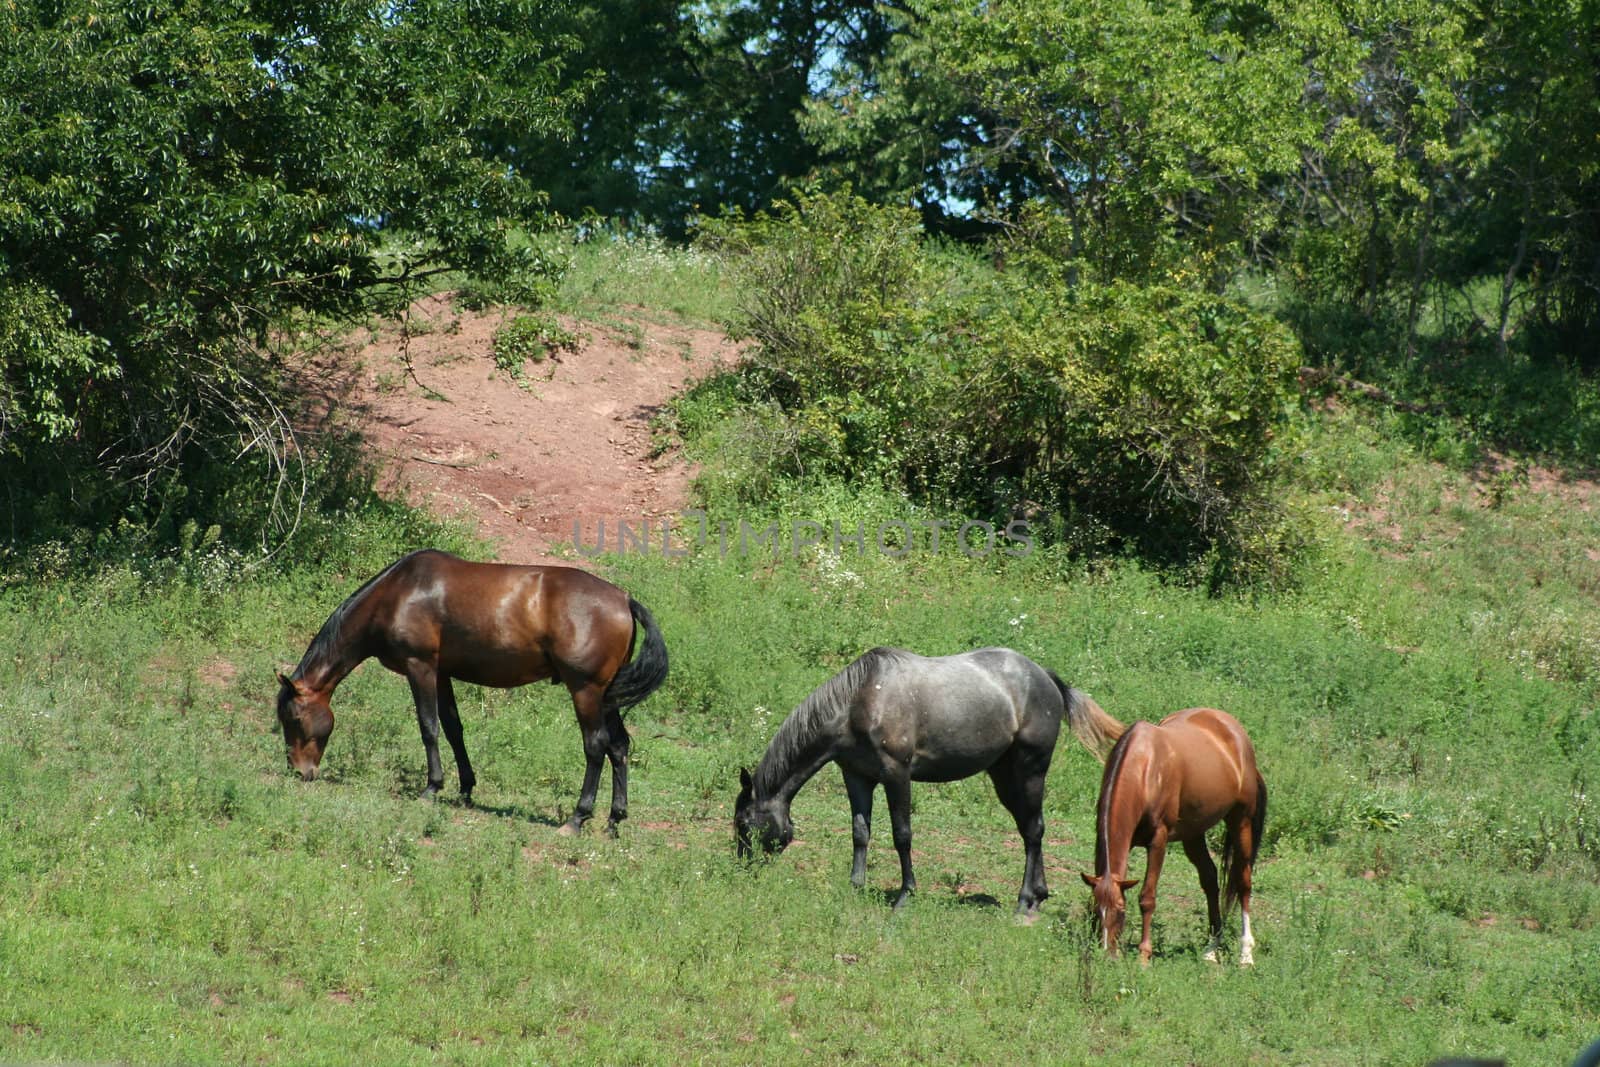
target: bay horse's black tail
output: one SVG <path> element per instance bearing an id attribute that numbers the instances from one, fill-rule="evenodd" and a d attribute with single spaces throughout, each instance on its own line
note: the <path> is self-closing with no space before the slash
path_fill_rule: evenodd
<path id="1" fill-rule="evenodd" d="M 1104 764 L 1114 744 L 1127 730 L 1127 725 L 1110 716 L 1082 691 L 1068 685 L 1051 669 L 1046 672 L 1059 691 L 1064 701 L 1069 728 L 1082 744 Z"/>
<path id="2" fill-rule="evenodd" d="M 663 637 L 650 611 L 630 596 L 629 605 L 631 616 L 642 627 L 644 639 L 631 662 L 623 666 L 614 677 L 605 692 L 603 700 L 606 707 L 620 712 L 641 702 L 662 684 L 668 674 L 668 656 Z"/>
<path id="3" fill-rule="evenodd" d="M 1225 914 L 1240 896 L 1242 873 L 1245 869 L 1253 867 L 1260 849 L 1267 806 L 1267 787 L 1258 770 L 1256 789 L 1256 801 L 1251 820 L 1251 834 L 1250 847 L 1247 855 L 1241 846 L 1234 828 L 1230 825 L 1225 836 L 1223 851 L 1223 880 L 1225 888 L 1222 909 Z"/>

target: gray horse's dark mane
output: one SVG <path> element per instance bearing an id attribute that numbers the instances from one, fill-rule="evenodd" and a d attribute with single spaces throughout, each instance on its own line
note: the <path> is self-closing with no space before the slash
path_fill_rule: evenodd
<path id="1" fill-rule="evenodd" d="M 755 793 L 759 797 L 770 797 L 776 793 L 790 773 L 794 763 L 814 751 L 819 736 L 837 737 L 857 692 L 886 664 L 903 659 L 906 654 L 902 650 L 878 647 L 868 651 L 817 687 L 786 718 L 771 741 L 754 774 Z"/>
<path id="2" fill-rule="evenodd" d="M 367 581 L 341 603 L 323 624 L 307 649 L 295 671 L 295 678 L 302 677 L 309 666 L 332 658 L 337 651 L 340 634 L 346 620 L 377 583 L 400 565 L 418 554 L 425 549 L 407 554 L 386 567 Z"/>

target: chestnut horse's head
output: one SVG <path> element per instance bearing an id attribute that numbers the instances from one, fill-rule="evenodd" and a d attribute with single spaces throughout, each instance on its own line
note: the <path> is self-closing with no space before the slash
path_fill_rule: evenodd
<path id="1" fill-rule="evenodd" d="M 768 856 L 781 851 L 794 839 L 793 826 L 788 813 L 788 805 L 777 800 L 757 801 L 754 795 L 752 779 L 747 769 L 741 769 L 741 789 L 735 804 L 735 842 L 739 858 L 750 858 L 757 844 Z"/>
<path id="2" fill-rule="evenodd" d="M 313 689 L 302 681 L 294 679 L 280 672 L 278 678 L 280 685 L 277 703 L 277 713 L 283 732 L 289 766 L 306 781 L 315 780 L 326 744 L 334 725 L 327 692 Z"/>
<path id="3" fill-rule="evenodd" d="M 1139 879 L 1117 879 L 1109 873 L 1096 877 L 1084 872 L 1079 873 L 1092 892 L 1094 924 L 1102 939 L 1102 945 L 1113 958 L 1119 954 L 1118 946 L 1126 921 L 1125 892 L 1139 883 Z"/>

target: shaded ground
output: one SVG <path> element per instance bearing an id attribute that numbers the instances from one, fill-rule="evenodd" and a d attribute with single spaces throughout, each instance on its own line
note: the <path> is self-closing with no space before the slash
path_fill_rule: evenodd
<path id="1" fill-rule="evenodd" d="M 577 352 L 525 366 L 520 380 L 495 367 L 492 346 L 495 332 L 510 316 L 499 310 L 473 312 L 457 307 L 446 293 L 414 304 L 407 330 L 392 327 L 317 364 L 317 386 L 327 413 L 354 423 L 383 462 L 382 487 L 434 512 L 466 520 L 497 545 L 497 558 L 508 563 L 570 560 L 575 531 L 592 546 L 604 521 L 607 542 L 614 545 L 619 521 L 637 529 L 644 519 L 681 512 L 694 472 L 676 451 L 660 452 L 652 440 L 651 421 L 670 397 L 737 353 L 717 331 L 642 322 L 623 339 L 596 328 L 566 321 L 583 339 Z"/>

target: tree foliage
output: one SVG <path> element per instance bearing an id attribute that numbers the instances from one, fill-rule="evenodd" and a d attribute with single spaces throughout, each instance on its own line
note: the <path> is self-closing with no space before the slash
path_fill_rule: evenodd
<path id="1" fill-rule="evenodd" d="M 445 269 L 481 276 L 507 297 L 534 297 L 552 267 L 514 233 L 591 212 L 676 236 L 727 210 L 773 213 L 715 238 L 748 249 L 751 271 L 807 250 L 805 269 L 752 289 L 751 315 L 794 454 L 980 498 L 947 457 L 983 455 L 993 504 L 1052 467 L 1068 411 L 1009 407 L 1036 442 L 1008 452 L 936 402 L 952 371 L 1035 400 L 1052 358 L 1087 372 L 1107 344 L 1146 354 L 1185 345 L 1278 382 L 1282 339 L 1230 300 L 1246 290 L 1294 329 L 1307 360 L 1362 374 L 1452 409 L 1546 393 L 1496 384 L 1533 363 L 1556 377 L 1596 369 L 1600 293 L 1600 0 L 1084 0 L 891 0 L 625 0 L 602 6 L 559 0 L 222 0 L 218 4 L 20 0 L 0 10 L 0 445 L 8 500 L 38 503 L 35 519 L 122 516 L 173 523 L 206 509 L 199 498 L 281 475 L 291 425 L 268 341 L 285 329 L 396 308 Z M 1193 499 L 1192 526 L 1212 544 L 1211 473 L 1243 467 L 1164 459 L 1137 421 L 1100 418 L 1097 431 L 1165 472 L 1154 483 Z M 935 300 L 920 229 L 985 246 L 1000 280 L 942 276 L 955 292 Z M 1210 409 L 1184 366 L 1155 361 L 1177 390 L 1162 404 Z M 1037 322 L 1010 357 L 973 338 Z M 1221 412 L 1259 408 L 1254 378 L 1216 371 L 1242 398 Z M 861 199 L 812 197 L 779 207 L 792 189 L 851 189 Z M 1479 422 L 1519 433 L 1538 420 L 1498 410 Z M 928 460 L 905 470 L 907 426 L 922 436 Z M 981 302 L 1049 311 L 985 318 Z M 860 227 L 796 223 L 832 210 Z M 1099 339 L 1046 326 L 1096 321 Z M 896 413 L 943 410 L 938 427 Z M 978 374 L 985 358 L 1020 377 Z M 1154 505 L 1130 488 L 1128 515 Z M 1227 489 L 1225 513 L 1251 495 Z"/>
<path id="2" fill-rule="evenodd" d="M 230 472 L 282 473 L 292 434 L 263 345 L 274 330 L 316 317 L 342 319 L 401 306 L 430 275 L 449 268 L 533 284 L 545 266 L 510 234 L 542 219 L 542 197 L 488 149 L 507 128 L 559 141 L 576 98 L 556 78 L 569 43 L 540 31 L 551 4 L 522 0 L 464 5 L 423 0 L 403 5 L 345 0 L 301 4 L 248 0 L 162 5 L 20 0 L 0 14 L 0 308 L 15 314 L 0 331 L 0 453 L 12 498 L 48 504 L 33 520 L 128 516 L 178 521 L 213 480 Z"/>

